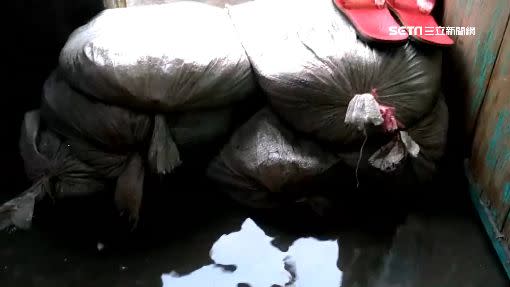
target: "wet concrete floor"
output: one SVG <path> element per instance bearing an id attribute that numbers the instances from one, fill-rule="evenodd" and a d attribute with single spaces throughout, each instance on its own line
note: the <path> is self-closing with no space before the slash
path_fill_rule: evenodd
<path id="1" fill-rule="evenodd" d="M 205 182 L 203 191 L 188 196 L 194 192 L 153 194 L 149 195 L 142 215 L 145 220 L 136 232 L 129 232 L 115 219 L 108 219 L 104 212 L 112 206 L 93 206 L 96 199 L 46 203 L 39 205 L 33 228 L 28 232 L 12 230 L 0 234 L 0 287 L 116 286 L 217 287 L 243 286 L 262 287 L 278 286 L 321 287 L 337 286 L 355 287 L 505 287 L 509 284 L 466 194 L 458 192 L 448 197 L 439 197 L 443 191 L 432 191 L 399 200 L 389 199 L 385 196 L 367 202 L 359 199 L 336 206 L 333 214 L 324 219 L 301 207 L 263 212 L 244 209 L 221 195 L 207 191 Z"/>

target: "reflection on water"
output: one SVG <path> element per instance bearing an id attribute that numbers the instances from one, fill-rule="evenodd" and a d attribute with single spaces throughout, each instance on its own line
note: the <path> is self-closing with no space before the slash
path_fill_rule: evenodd
<path id="1" fill-rule="evenodd" d="M 302 238 L 295 241 L 288 251 L 289 259 L 289 263 L 295 267 L 296 275 L 296 283 L 292 286 L 299 287 L 319 286 L 328 287 L 337 287 L 341 285 L 342 277 L 342 273 L 337 266 L 338 257 L 339 253 L 337 241 L 319 241 L 313 238 Z"/>
<path id="2" fill-rule="evenodd" d="M 284 260 L 287 255 L 271 244 L 272 238 L 266 235 L 251 219 L 247 219 L 242 225 L 240 231 L 221 236 L 213 245 L 210 252 L 210 256 L 213 261 L 218 264 L 229 265 L 235 265 L 237 268 L 231 275 L 237 278 L 237 283 L 248 283 L 252 287 L 266 287 L 274 284 L 282 286 L 291 281 L 292 277 L 290 273 L 285 268 L 285 264 Z"/>
<path id="3" fill-rule="evenodd" d="M 322 241 L 312 238 L 301 238 L 295 241 L 286 253 L 271 245 L 273 238 L 268 236 L 250 219 L 246 219 L 242 225 L 240 231 L 222 235 L 213 245 L 209 254 L 215 264 L 205 266 L 187 275 L 181 276 L 174 272 L 162 275 L 163 287 L 196 287 L 203 286 L 234 287 L 241 283 L 247 284 L 252 287 L 267 287 L 275 285 L 293 287 L 310 287 L 314 286 L 329 287 L 337 287 L 341 285 L 342 273 L 337 266 L 339 249 L 337 241 Z M 232 270 L 226 270 L 223 266 L 233 266 Z"/>

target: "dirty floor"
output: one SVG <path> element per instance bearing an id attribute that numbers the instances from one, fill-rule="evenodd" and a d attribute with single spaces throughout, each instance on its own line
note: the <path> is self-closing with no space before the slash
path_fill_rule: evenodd
<path id="1" fill-rule="evenodd" d="M 145 220 L 136 232 L 125 232 L 124 226 L 105 213 L 112 206 L 95 206 L 96 199 L 80 199 L 57 203 L 47 202 L 39 206 L 32 231 L 27 232 L 12 230 L 0 234 L 0 287 L 116 286 L 217 287 L 243 286 L 260 287 L 280 286 L 320 287 L 505 287 L 509 284 L 497 260 L 466 194 L 460 191 L 445 197 L 440 187 L 411 196 L 389 199 L 385 196 L 371 200 L 371 204 L 361 198 L 346 200 L 347 204 L 336 206 L 334 214 L 325 218 L 317 216 L 302 208 L 257 212 L 241 208 L 221 195 L 210 191 L 209 183 L 197 183 L 202 191 L 168 192 L 149 194 L 142 215 Z"/>

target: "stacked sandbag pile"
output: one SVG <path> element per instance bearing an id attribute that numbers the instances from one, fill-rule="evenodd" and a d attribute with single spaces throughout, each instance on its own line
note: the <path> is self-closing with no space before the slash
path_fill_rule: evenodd
<path id="1" fill-rule="evenodd" d="M 358 184 L 379 182 L 389 188 L 404 184 L 417 184 L 431 179 L 444 150 L 448 120 L 447 108 L 440 93 L 441 53 L 437 48 L 423 47 L 410 42 L 402 45 L 366 43 L 357 38 L 355 30 L 336 8 L 331 0 L 259 0 L 228 8 L 230 15 L 249 58 L 259 83 L 268 98 L 269 109 L 258 114 L 234 134 L 229 143 L 210 166 L 209 175 L 223 185 L 236 198 L 255 206 L 268 206 L 282 202 L 282 198 L 297 200 L 299 196 L 285 196 L 290 193 L 298 193 L 303 183 L 315 180 L 338 163 L 350 167 L 349 173 L 333 173 L 332 180 Z"/>
<path id="2" fill-rule="evenodd" d="M 368 182 L 388 187 L 421 183 L 432 178 L 445 146 L 448 112 L 440 91 L 441 52 L 436 49 L 409 43 L 401 45 L 369 44 L 359 40 L 353 27 L 336 9 L 331 0 L 256 0 L 224 9 L 195 2 L 178 2 L 170 4 L 107 10 L 73 33 L 61 53 L 59 66 L 49 77 L 44 85 L 41 109 L 26 114 L 20 145 L 27 172 L 34 185 L 23 194 L 0 207 L 0 229 L 11 224 L 24 228 L 29 224 L 35 200 L 49 193 L 55 198 L 113 190 L 112 196 L 120 211 L 127 211 L 136 224 L 147 175 L 166 176 L 185 164 L 198 168 L 190 175 L 195 177 L 208 166 L 206 174 L 236 199 L 254 207 L 272 207 L 291 202 L 322 202 L 321 188 L 328 182 L 354 187 Z M 257 82 L 267 98 L 267 106 L 253 115 L 251 103 L 257 93 Z M 221 152 L 218 143 L 225 144 Z"/>
<path id="3" fill-rule="evenodd" d="M 182 164 L 205 166 L 218 150 L 212 149 L 210 156 L 200 157 L 204 150 L 211 150 L 211 145 L 225 142 L 230 131 L 245 115 L 237 117 L 254 97 L 256 84 L 253 78 L 250 64 L 226 9 L 195 2 L 178 2 L 169 4 L 106 10 L 73 33 L 61 52 L 58 68 L 51 74 L 44 85 L 40 111 L 34 111 L 27 115 L 21 140 L 21 148 L 27 172 L 35 184 L 32 188 L 0 209 L 0 228 L 10 224 L 23 228 L 29 223 L 33 209 L 33 199 L 49 194 L 55 198 L 72 194 L 85 194 L 104 190 L 103 185 L 113 183 L 114 199 L 119 211 L 126 212 L 136 224 L 143 194 L 144 181 L 149 173 L 162 176 L 168 175 Z M 19 218 L 27 224 L 21 226 Z M 13 210 L 24 210 L 23 214 Z"/>

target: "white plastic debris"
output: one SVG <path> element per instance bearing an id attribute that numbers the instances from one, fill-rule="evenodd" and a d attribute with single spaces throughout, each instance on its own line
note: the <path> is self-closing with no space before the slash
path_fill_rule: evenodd
<path id="1" fill-rule="evenodd" d="M 369 163 L 376 168 L 386 172 L 390 172 L 395 170 L 406 157 L 409 153 L 413 157 L 417 157 L 420 151 L 419 145 L 412 139 L 408 133 L 404 131 L 400 131 L 398 136 L 393 140 L 375 152 L 369 159 Z"/>
<path id="2" fill-rule="evenodd" d="M 344 121 L 346 124 L 350 124 L 356 126 L 359 130 L 363 130 L 368 124 L 372 124 L 376 126 L 381 125 L 384 121 L 382 116 L 380 112 L 380 107 L 373 95 L 369 93 L 359 94 L 354 96 L 349 103 Z"/>
<path id="3" fill-rule="evenodd" d="M 408 133 L 404 131 L 400 131 L 400 138 L 402 142 L 405 146 L 407 151 L 411 156 L 416 157 L 417 157 L 420 151 L 420 147 L 419 146 L 411 137 Z"/>

